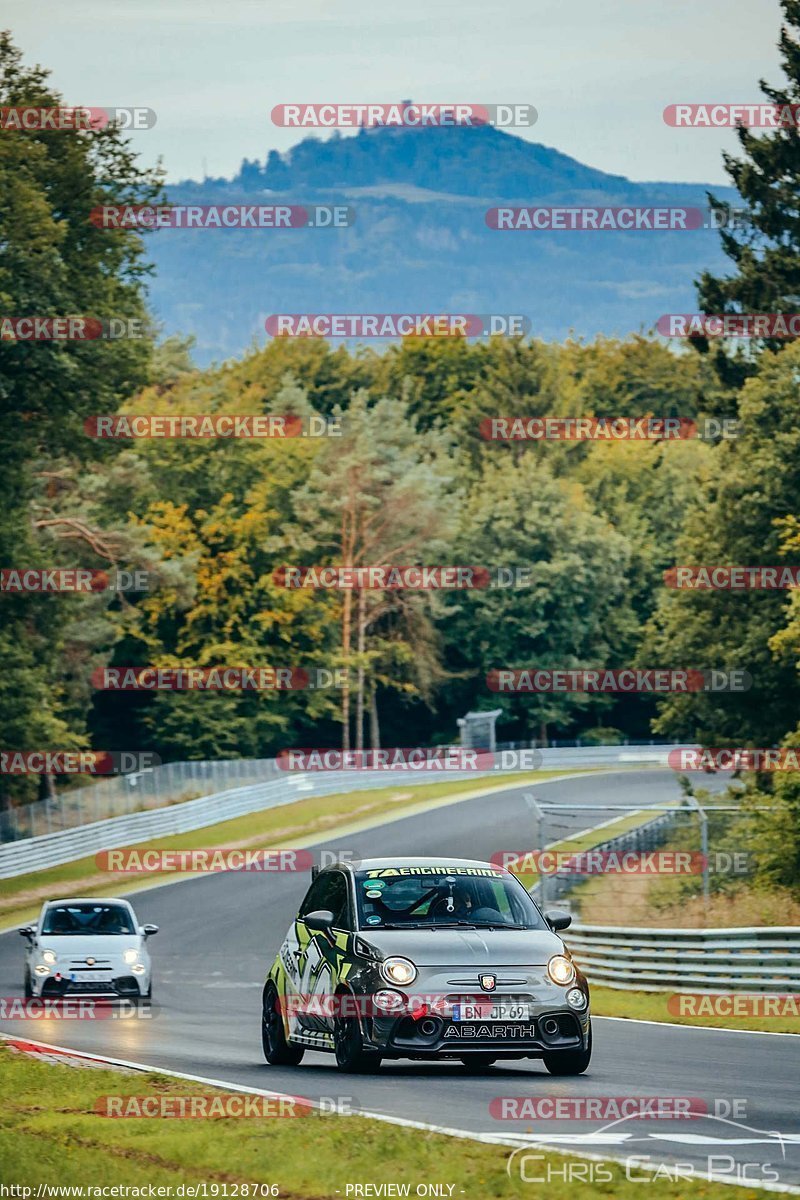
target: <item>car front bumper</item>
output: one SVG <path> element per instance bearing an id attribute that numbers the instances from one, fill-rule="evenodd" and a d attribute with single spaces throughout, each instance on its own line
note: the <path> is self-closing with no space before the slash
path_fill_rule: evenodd
<path id="1" fill-rule="evenodd" d="M 150 970 L 141 975 L 131 974 L 130 967 L 126 966 L 118 972 L 102 978 L 81 978 L 76 975 L 67 977 L 63 974 L 59 979 L 56 974 L 45 976 L 33 976 L 32 987 L 34 996 L 45 998 L 82 995 L 91 996 L 110 996 L 122 998 L 138 998 L 146 995 L 150 987 Z"/>
<path id="2" fill-rule="evenodd" d="M 364 1024 L 365 1046 L 377 1050 L 385 1057 L 430 1059 L 434 1058 L 459 1058 L 469 1053 L 489 1053 L 498 1057 L 540 1057 L 549 1052 L 585 1050 L 588 1044 L 590 1021 L 588 1008 L 579 1014 L 571 1010 L 551 1010 L 531 1019 L 511 1021 L 473 1021 L 455 1022 L 447 1017 L 434 1015 L 417 1018 L 406 1016 L 399 1018 L 376 1017 Z M 545 1032 L 544 1024 L 556 1021 L 557 1032 Z"/>

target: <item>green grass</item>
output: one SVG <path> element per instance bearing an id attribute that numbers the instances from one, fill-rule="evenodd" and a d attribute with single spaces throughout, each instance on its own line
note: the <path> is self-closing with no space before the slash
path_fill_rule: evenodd
<path id="1" fill-rule="evenodd" d="M 591 768 L 576 772 L 560 770 L 521 773 L 496 784 L 483 780 L 466 780 L 408 786 L 398 779 L 390 787 L 302 799 L 287 805 L 263 810 L 194 831 L 137 844 L 138 849 L 188 849 L 246 844 L 254 848 L 292 848 L 332 833 L 356 832 L 351 822 L 377 825 L 382 820 L 390 819 L 454 799 L 506 790 L 511 786 L 539 783 L 564 774 L 591 774 Z M 37 917 L 42 901 L 58 894 L 111 895 L 121 891 L 127 893 L 171 878 L 186 879 L 190 874 L 155 873 L 122 875 L 99 871 L 93 855 L 45 870 L 0 880 L 0 927 L 24 923 Z"/>
<path id="2" fill-rule="evenodd" d="M 309 1115 L 301 1118 L 113 1119 L 94 1114 L 97 1099 L 111 1095 L 192 1095 L 212 1093 L 213 1089 L 151 1073 L 126 1073 L 43 1063 L 18 1054 L 0 1044 L 0 1151 L 4 1184 L 26 1185 L 165 1187 L 208 1185 L 208 1195 L 233 1195 L 234 1184 L 276 1184 L 283 1200 L 345 1196 L 347 1184 L 409 1183 L 411 1196 L 420 1182 L 453 1185 L 452 1200 L 484 1200 L 488 1197 L 532 1197 L 542 1192 L 505 1172 L 511 1148 L 458 1139 L 358 1117 Z M 730 1187 L 718 1184 L 657 1179 L 648 1184 L 648 1196 L 655 1200 L 695 1197 L 705 1200 L 731 1200 Z M 574 1200 L 576 1185 L 562 1178 L 566 1162 L 580 1169 L 597 1171 L 597 1165 L 550 1154 L 534 1165 L 539 1176 L 551 1165 L 556 1174 L 546 1188 L 548 1200 Z M 640 1184 L 626 1179 L 623 1165 L 608 1161 L 604 1166 L 612 1178 L 591 1188 L 598 1195 L 632 1197 Z M 342 1077 L 339 1092 L 357 1092 L 357 1081 Z M 748 1200 L 760 1198 L 759 1192 L 744 1187 L 734 1194 Z M 265 1067 L 263 1085 L 269 1086 L 269 1071 Z M 460 1084 L 453 1079 L 454 1095 Z"/>
<path id="3" fill-rule="evenodd" d="M 721 1027 L 745 1030 L 800 1034 L 800 1017 L 740 1017 L 732 1015 L 706 1016 L 680 1016 L 669 1011 L 668 1002 L 671 993 L 621 990 L 591 985 L 591 1001 L 593 1014 L 599 1016 L 610 1016 L 706 1027 Z"/>

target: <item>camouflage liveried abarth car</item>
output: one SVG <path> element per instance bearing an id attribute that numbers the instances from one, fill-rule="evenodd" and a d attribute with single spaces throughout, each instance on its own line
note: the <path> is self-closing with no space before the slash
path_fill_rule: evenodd
<path id="1" fill-rule="evenodd" d="M 542 914 L 521 883 L 507 870 L 477 860 L 418 858 L 365 860 L 358 866 L 343 861 L 314 872 L 310 888 L 268 974 L 262 998 L 262 1042 L 268 1064 L 299 1064 L 306 1049 L 333 1052 L 342 1071 L 362 1071 L 376 1068 L 384 1058 L 456 1059 L 475 1069 L 489 1066 L 500 1058 L 541 1058 L 551 1074 L 572 1075 L 587 1070 L 592 1042 L 588 985 L 556 931 L 568 927 L 570 915 L 552 910 Z"/>

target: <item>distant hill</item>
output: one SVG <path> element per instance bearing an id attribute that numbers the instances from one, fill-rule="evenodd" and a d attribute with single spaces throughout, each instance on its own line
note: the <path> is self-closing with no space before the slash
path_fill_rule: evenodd
<path id="1" fill-rule="evenodd" d="M 427 312 L 524 313 L 531 318 L 533 334 L 553 340 L 575 335 L 619 334 L 651 328 L 662 313 L 695 309 L 693 281 L 703 267 L 719 268 L 723 261 L 718 234 L 708 228 L 689 232 L 496 232 L 485 226 L 485 210 L 501 204 L 683 204 L 706 208 L 706 188 L 699 184 L 638 183 L 591 168 L 555 150 L 490 128 L 375 129 L 347 137 L 307 138 L 283 156 L 271 150 L 264 162 L 245 160 L 236 178 L 176 183 L 168 188 L 171 200 L 207 204 L 232 202 L 349 204 L 356 210 L 355 225 L 341 230 L 159 230 L 147 242 L 158 273 L 151 286 L 151 303 L 166 332 L 195 333 L 200 363 L 237 355 L 255 338 L 265 341 L 264 319 L 281 312 Z M 715 195 L 734 200 L 733 189 L 713 188 Z"/>

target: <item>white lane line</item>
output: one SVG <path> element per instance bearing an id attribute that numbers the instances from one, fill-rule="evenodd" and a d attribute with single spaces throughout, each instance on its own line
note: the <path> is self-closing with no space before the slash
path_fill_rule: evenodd
<path id="1" fill-rule="evenodd" d="M 667 1022 L 625 1017 L 607 1016 L 599 1016 L 592 1013 L 592 1020 L 625 1021 L 623 1022 L 651 1025 L 663 1028 L 701 1030 L 705 1032 L 733 1033 L 743 1035 L 770 1036 L 796 1038 L 800 1035 L 800 1029 L 797 1033 L 781 1031 L 737 1029 L 729 1027 L 707 1026 Z"/>
<path id="2" fill-rule="evenodd" d="M 248 1086 L 126 1060 L 88 1054 L 82 1051 L 59 1047 L 10 1034 L 0 1033 L 0 1038 L 11 1043 L 16 1041 L 74 1057 L 103 1062 L 110 1066 L 163 1075 L 191 1082 L 197 1082 L 226 1091 L 263 1096 L 267 1098 L 296 1100 L 302 1097 L 271 1090 Z M 492 1145 L 510 1146 L 517 1150 L 531 1148 L 528 1141 L 508 1136 L 467 1131 L 359 1109 L 350 1114 L 394 1125 Z M 663 1172 L 665 1164 L 648 1159 L 643 1160 L 630 1156 L 622 1158 L 611 1155 L 571 1151 L 555 1145 L 537 1144 L 537 1148 L 560 1156 L 603 1162 L 613 1162 L 651 1172 Z M 704 1180 L 721 1183 L 733 1187 L 743 1187 L 779 1193 L 800 1195 L 800 1187 L 763 1181 L 740 1182 L 710 1171 L 698 1177 L 698 1183 Z M 308 1100 L 313 1108 L 322 1108 L 321 1104 Z"/>

